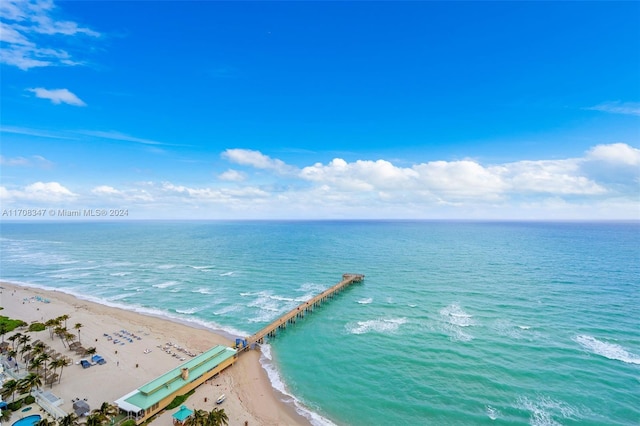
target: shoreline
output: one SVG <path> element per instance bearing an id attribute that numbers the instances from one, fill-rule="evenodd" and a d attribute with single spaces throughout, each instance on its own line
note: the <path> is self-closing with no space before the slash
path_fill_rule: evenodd
<path id="1" fill-rule="evenodd" d="M 0 306 L 4 307 L 0 314 L 29 323 L 69 315 L 66 329 L 77 335 L 74 325 L 80 323 L 79 338 L 85 347 L 95 346 L 98 353 L 107 360 L 106 364 L 84 370 L 76 364 L 81 357 L 68 350 L 58 338 L 51 339 L 48 331 L 31 332 L 32 340 L 40 339 L 58 352 L 73 358 L 73 364 L 63 369 L 59 384 L 43 387 L 65 401 L 60 407 L 67 412 L 72 412 L 72 398 L 87 398 L 93 409 L 106 401 L 111 403 L 118 398 L 182 363 L 178 359 L 166 354 L 162 349 L 168 342 L 199 354 L 217 344 L 232 346 L 234 335 L 228 331 L 210 328 L 205 325 L 166 316 L 118 307 L 79 297 L 67 292 L 19 283 L 0 281 Z M 229 417 L 229 425 L 310 425 L 312 421 L 297 411 L 289 396 L 274 388 L 260 361 L 261 352 L 254 350 L 242 354 L 235 365 L 223 371 L 218 377 L 201 386 L 183 403 L 191 409 L 196 408 L 209 411 L 216 407 L 215 400 L 223 392 L 227 397 L 222 406 Z M 115 345 L 104 334 L 111 335 L 121 329 L 138 334 L 141 340 Z M 174 410 L 163 411 L 153 419 L 156 424 L 170 424 Z M 8 332 L 5 338 L 19 331 Z"/>

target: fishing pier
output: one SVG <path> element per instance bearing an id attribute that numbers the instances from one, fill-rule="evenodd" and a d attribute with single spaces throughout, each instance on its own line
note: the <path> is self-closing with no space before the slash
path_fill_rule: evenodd
<path id="1" fill-rule="evenodd" d="M 293 324 L 299 319 L 304 318 L 305 314 L 313 311 L 315 307 L 319 306 L 324 302 L 333 297 L 337 293 L 354 283 L 358 283 L 363 281 L 365 275 L 359 274 L 343 274 L 342 280 L 338 283 L 303 303 L 294 309 L 286 313 L 256 333 L 244 340 L 240 339 L 236 339 L 236 347 L 238 351 L 242 350 L 246 350 L 255 346 L 255 344 L 264 342 L 265 337 L 274 337 L 278 331 L 286 328 L 288 324 Z"/>

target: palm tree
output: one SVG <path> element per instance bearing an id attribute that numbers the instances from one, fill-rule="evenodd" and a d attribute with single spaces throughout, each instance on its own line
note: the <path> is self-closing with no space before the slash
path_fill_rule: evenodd
<path id="1" fill-rule="evenodd" d="M 84 352 L 88 355 L 92 355 L 96 353 L 97 351 L 98 350 L 94 347 L 90 347 Z"/>
<path id="2" fill-rule="evenodd" d="M 37 375 L 39 375 L 39 369 L 41 365 L 42 367 L 43 361 L 40 357 L 36 357 L 32 359 L 29 365 L 29 370 L 35 370 Z"/>
<path id="3" fill-rule="evenodd" d="M 60 321 L 56 319 L 50 319 L 45 322 L 45 326 L 48 328 L 50 335 L 52 341 L 54 338 L 54 331 L 56 327 L 60 326 Z"/>
<path id="4" fill-rule="evenodd" d="M 102 415 L 104 418 L 108 420 L 114 417 L 118 414 L 118 408 L 108 402 L 103 402 L 100 407 L 100 408 L 93 410 L 94 413 L 98 413 Z"/>
<path id="5" fill-rule="evenodd" d="M 69 332 L 65 330 L 64 339 L 66 340 L 68 345 L 74 341 L 75 340 L 75 336 L 74 334 Z"/>
<path id="6" fill-rule="evenodd" d="M 56 425 L 56 421 L 54 420 L 50 420 L 46 417 L 44 417 L 36 423 L 35 426 L 54 426 Z"/>
<path id="7" fill-rule="evenodd" d="M 4 338 L 5 334 L 9 331 L 7 325 L 3 322 L 1 323 L 0 324 L 0 334 L 2 337 L 2 341 L 4 344 Z"/>
<path id="8" fill-rule="evenodd" d="M 31 336 L 24 334 L 25 335 L 21 335 L 19 339 L 19 345 L 23 345 L 23 347 L 28 344 L 31 339 Z"/>
<path id="9" fill-rule="evenodd" d="M 51 358 L 51 356 L 50 355 L 46 353 L 42 353 L 38 358 L 42 361 L 44 368 L 44 376 L 46 379 L 47 375 L 47 363 Z"/>
<path id="10" fill-rule="evenodd" d="M 12 414 L 12 411 L 8 409 L 3 409 L 1 410 L 0 411 L 0 423 L 3 422 L 7 423 L 8 424 Z"/>
<path id="11" fill-rule="evenodd" d="M 204 426 L 207 415 L 207 411 L 200 409 L 196 409 L 190 417 L 188 417 L 185 423 L 186 426 Z"/>
<path id="12" fill-rule="evenodd" d="M 32 388 L 39 388 L 42 384 L 42 380 L 40 375 L 35 373 L 29 373 L 25 378 L 18 381 L 18 390 L 22 393 L 27 393 L 31 394 Z"/>
<path id="13" fill-rule="evenodd" d="M 78 341 L 81 342 L 80 335 L 80 330 L 83 326 L 84 325 L 80 323 L 76 323 L 74 327 L 77 331 L 78 335 Z"/>
<path id="14" fill-rule="evenodd" d="M 100 413 L 94 412 L 93 411 L 86 419 L 85 425 L 88 426 L 100 426 L 106 423 L 105 419 L 103 417 Z"/>
<path id="15" fill-rule="evenodd" d="M 208 415 L 205 422 L 205 426 L 217 426 L 228 425 L 229 418 L 225 412 L 224 409 L 220 409 L 214 408 Z"/>
<path id="16" fill-rule="evenodd" d="M 67 326 L 67 320 L 71 317 L 68 314 L 64 314 L 60 316 L 57 319 L 61 321 L 64 321 L 64 327 L 66 330 Z"/>
<path id="17" fill-rule="evenodd" d="M 72 412 L 66 416 L 59 420 L 59 426 L 79 426 L 80 422 L 79 424 L 78 418 L 76 414 Z"/>
<path id="18" fill-rule="evenodd" d="M 12 347 L 15 351 L 16 350 L 15 346 L 15 342 L 17 339 L 19 343 L 19 340 L 22 335 L 22 334 L 18 332 L 6 339 L 12 342 Z"/>
<path id="19" fill-rule="evenodd" d="M 64 357 L 54 360 L 50 363 L 50 366 L 54 368 L 54 372 L 56 368 L 60 368 L 59 380 L 59 384 L 60 383 L 62 371 L 64 367 L 70 365 L 69 361 L 65 358 Z"/>
<path id="20" fill-rule="evenodd" d="M 15 380 L 9 380 L 5 381 L 1 388 L 0 393 L 3 399 L 5 399 L 10 396 L 12 397 L 12 401 L 15 401 L 15 393 L 18 389 L 18 382 Z"/>
<path id="21" fill-rule="evenodd" d="M 23 362 L 25 358 L 24 354 L 27 353 L 28 353 L 33 349 L 31 345 L 27 344 L 21 348 L 20 353 L 22 356 Z"/>
<path id="22" fill-rule="evenodd" d="M 64 347 L 66 348 L 65 342 L 65 338 L 67 331 L 68 330 L 64 327 L 59 326 L 54 329 L 54 334 L 60 338 L 62 342 Z"/>

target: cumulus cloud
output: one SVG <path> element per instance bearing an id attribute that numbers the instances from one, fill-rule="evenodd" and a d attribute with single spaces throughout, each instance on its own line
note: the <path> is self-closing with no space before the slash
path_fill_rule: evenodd
<path id="1" fill-rule="evenodd" d="M 375 218 L 558 219 L 601 219 L 640 218 L 640 161 L 638 149 L 623 143 L 596 145 L 579 157 L 550 160 L 527 160 L 498 164 L 487 164 L 469 159 L 453 161 L 432 161 L 400 166 L 386 160 L 364 160 L 348 161 L 339 158 L 298 168 L 257 151 L 225 150 L 225 159 L 248 166 L 241 171 L 230 169 L 218 175 L 219 179 L 210 184 L 196 185 L 179 182 L 139 182 L 119 187 L 107 183 L 94 187 L 83 194 L 75 194 L 56 182 L 37 182 L 20 189 L 1 187 L 0 192 L 3 200 L 71 200 L 86 205 L 107 199 L 115 203 L 127 201 L 126 207 L 141 209 L 148 207 L 151 217 L 158 212 L 166 212 L 163 217 L 232 218 Z M 23 163 L 22 156 L 2 161 Z M 283 175 L 282 170 L 297 172 Z"/>
<path id="2" fill-rule="evenodd" d="M 246 174 L 236 170 L 230 169 L 218 175 L 218 179 L 225 181 L 238 182 L 244 181 L 246 178 Z"/>
<path id="3" fill-rule="evenodd" d="M 63 65 L 71 66 L 79 64 L 66 49 L 73 44 L 65 42 L 70 38 L 79 36 L 86 37 L 100 37 L 99 33 L 91 29 L 81 26 L 74 22 L 58 18 L 58 11 L 52 0 L 3 0 L 0 4 L 0 40 L 3 44 L 0 48 L 0 62 L 26 70 L 33 68 L 40 67 Z"/>
<path id="4" fill-rule="evenodd" d="M 45 202 L 52 202 L 70 200 L 76 199 L 79 195 L 72 192 L 58 182 L 35 182 L 35 183 L 28 185 L 21 189 L 10 190 L 3 186 L 2 197 L 4 201 L 22 201 Z"/>
<path id="5" fill-rule="evenodd" d="M 606 102 L 586 109 L 610 113 L 629 115 L 640 116 L 640 102 L 624 102 L 616 101 L 614 102 Z"/>
<path id="6" fill-rule="evenodd" d="M 284 174 L 295 172 L 295 168 L 278 159 L 274 159 L 255 150 L 237 149 L 228 149 L 222 153 L 222 157 L 233 163 L 249 166 L 259 169 L 269 170 Z"/>
<path id="7" fill-rule="evenodd" d="M 26 90 L 33 92 L 36 97 L 44 99 L 49 99 L 52 103 L 57 104 L 65 103 L 70 105 L 77 106 L 87 106 L 84 102 L 74 94 L 67 89 L 53 89 L 51 90 L 43 88 L 32 88 Z"/>
<path id="8" fill-rule="evenodd" d="M 588 160 L 597 161 L 601 161 L 613 164 L 618 164 L 634 166 L 640 166 L 640 149 L 635 148 L 623 143 L 613 143 L 615 144 L 602 145 L 598 145 L 589 150 L 586 157 Z"/>
<path id="9" fill-rule="evenodd" d="M 90 190 L 92 194 L 101 198 L 107 198 L 111 200 L 117 200 L 133 202 L 151 202 L 155 201 L 154 197 L 145 189 L 141 188 L 132 188 L 125 190 L 120 190 L 108 185 L 100 185 Z"/>

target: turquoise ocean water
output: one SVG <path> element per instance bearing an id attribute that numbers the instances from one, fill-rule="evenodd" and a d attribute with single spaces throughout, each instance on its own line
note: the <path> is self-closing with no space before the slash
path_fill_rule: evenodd
<path id="1" fill-rule="evenodd" d="M 354 285 L 264 346 L 262 361 L 275 387 L 315 424 L 360 425 L 473 425 L 477 424 L 586 425 L 640 425 L 640 223 L 510 223 L 329 221 L 325 222 L 3 223 L 0 229 L 0 279 L 62 290 L 94 301 L 222 329 L 233 335 L 248 335 L 315 294 L 338 282 L 344 272 L 366 274 L 365 283 Z"/>

